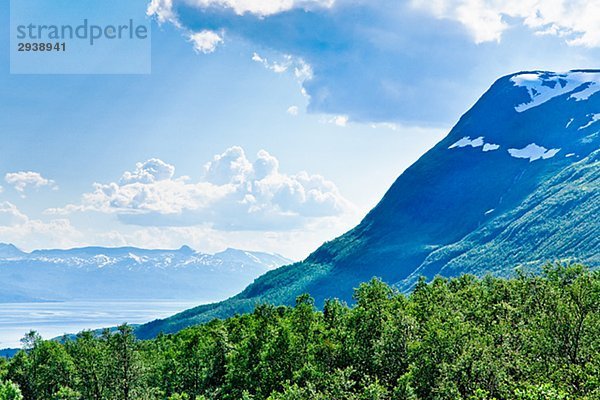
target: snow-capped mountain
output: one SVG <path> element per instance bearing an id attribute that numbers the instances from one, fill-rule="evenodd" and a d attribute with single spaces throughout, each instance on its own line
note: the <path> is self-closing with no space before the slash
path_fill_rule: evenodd
<path id="1" fill-rule="evenodd" d="M 327 298 L 335 297 L 352 302 L 353 288 L 375 276 L 408 291 L 421 275 L 431 279 L 436 274 L 455 276 L 462 273 L 510 275 L 518 265 L 534 269 L 549 261 L 565 260 L 582 262 L 593 267 L 600 267 L 600 70 L 578 70 L 565 73 L 537 71 L 523 72 L 500 78 L 459 121 L 449 135 L 402 173 L 379 203 L 358 226 L 335 240 L 325 243 L 304 261 L 265 274 L 237 296 L 224 302 L 200 307 L 162 321 L 156 321 L 141 327 L 138 332 L 141 337 L 149 337 L 161 331 L 175 331 L 191 324 L 250 310 L 256 302 L 267 301 L 278 304 L 293 304 L 295 297 L 302 293 L 310 293 L 320 305 Z"/>
<path id="2" fill-rule="evenodd" d="M 267 271 L 290 262 L 290 260 L 276 254 L 253 252 L 231 249 L 212 255 L 197 252 L 186 246 L 176 250 L 149 250 L 130 247 L 116 248 L 89 247 L 64 250 L 37 250 L 26 254 L 10 244 L 0 244 L 0 301 L 7 301 L 109 299 L 113 300 L 130 299 L 212 300 L 227 297 L 242 289 L 255 278 Z"/>

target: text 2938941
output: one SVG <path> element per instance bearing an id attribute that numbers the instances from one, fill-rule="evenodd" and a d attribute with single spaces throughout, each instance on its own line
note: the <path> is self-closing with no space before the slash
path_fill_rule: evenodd
<path id="1" fill-rule="evenodd" d="M 54 42 L 56 43 L 48 42 L 20 42 L 17 46 L 18 51 L 23 52 L 66 52 L 66 42 Z"/>

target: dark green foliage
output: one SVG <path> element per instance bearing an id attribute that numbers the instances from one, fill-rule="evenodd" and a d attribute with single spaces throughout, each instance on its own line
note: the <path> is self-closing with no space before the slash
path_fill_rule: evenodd
<path id="1" fill-rule="evenodd" d="M 84 332 L 64 344 L 43 341 L 35 334 L 27 335 L 24 349 L 6 364 L 0 364 L 0 379 L 16 383 L 27 400 L 135 399 L 304 400 L 590 400 L 600 398 L 600 275 L 580 266 L 547 266 L 541 276 L 523 275 L 510 279 L 488 277 L 481 279 L 466 275 L 453 279 L 436 278 L 430 283 L 420 280 L 411 295 L 406 296 L 376 279 L 355 289 L 355 306 L 349 307 L 337 300 L 328 300 L 319 312 L 308 295 L 298 296 L 294 307 L 260 305 L 251 313 L 192 327 L 172 335 L 160 335 L 154 340 L 137 341 L 126 324 L 113 334 L 106 332 L 99 336 Z"/>

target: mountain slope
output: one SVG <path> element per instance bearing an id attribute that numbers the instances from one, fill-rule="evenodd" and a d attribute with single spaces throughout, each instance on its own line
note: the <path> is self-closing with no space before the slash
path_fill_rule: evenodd
<path id="1" fill-rule="evenodd" d="M 24 256 L 27 253 L 25 253 L 20 250 L 15 246 L 11 244 L 0 243 L 0 258 L 11 258 Z"/>
<path id="2" fill-rule="evenodd" d="M 511 271 L 507 266 L 529 266 L 536 267 L 549 261 L 558 260 L 567 262 L 575 261 L 592 266 L 600 266 L 600 226 L 598 213 L 600 209 L 600 149 L 582 160 L 566 168 L 555 177 L 544 183 L 524 201 L 522 205 L 484 225 L 458 242 L 441 248 L 431 253 L 418 269 L 413 272 L 409 278 L 396 284 L 407 291 L 421 276 L 431 276 L 435 274 L 451 277 L 466 272 L 481 275 L 491 272 L 500 275 L 509 275 Z"/>
<path id="3" fill-rule="evenodd" d="M 598 220 L 598 155 L 600 124 L 600 71 L 574 71 L 564 74 L 537 71 L 519 73 L 499 79 L 463 117 L 446 137 L 401 175 L 378 204 L 356 228 L 319 248 L 303 262 L 268 272 L 237 296 L 225 302 L 196 308 L 162 321 L 156 321 L 141 327 L 137 333 L 145 338 L 161 331 L 171 332 L 191 324 L 250 310 L 257 302 L 292 303 L 298 294 L 308 291 L 321 305 L 325 298 L 334 296 L 350 302 L 354 287 L 376 275 L 407 290 L 419 275 L 431 277 L 438 273 L 454 275 L 464 272 L 510 274 L 518 264 L 536 265 L 561 256 L 599 265 Z"/>
<path id="4" fill-rule="evenodd" d="M 22 252 L 12 245 L 1 245 L 0 250 L 0 302 L 83 300 L 108 299 L 115 300 L 191 300 L 195 301 L 225 298 L 241 290 L 255 278 L 269 270 L 291 262 L 279 255 L 230 249 L 214 255 L 199 253 L 186 246 L 176 250 L 149 250 L 130 247 L 115 248 L 90 247 L 65 250 L 37 250 L 30 253 Z"/>

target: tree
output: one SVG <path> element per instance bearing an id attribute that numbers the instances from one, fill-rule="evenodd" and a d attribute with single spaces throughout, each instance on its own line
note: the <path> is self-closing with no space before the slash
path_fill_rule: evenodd
<path id="1" fill-rule="evenodd" d="M 109 380 L 111 387 L 112 398 L 119 400 L 130 400 L 136 398 L 136 391 L 140 389 L 140 385 L 142 370 L 142 366 L 140 362 L 140 357 L 138 353 L 138 344 L 131 327 L 126 324 L 117 327 L 117 332 L 108 337 L 108 351 L 111 362 Z"/>
<path id="2" fill-rule="evenodd" d="M 19 385 L 26 399 L 39 400 L 45 400 L 49 399 L 64 386 L 70 386 L 74 382 L 75 374 L 73 361 L 63 345 L 54 341 L 45 341 L 36 333 L 32 331 L 27 334 L 22 341 L 24 350 L 20 351 L 11 361 L 9 366 L 8 377 Z"/>
<path id="3" fill-rule="evenodd" d="M 7 381 L 3 383 L 0 380 L 0 400 L 22 400 L 23 398 L 22 394 L 18 386 L 10 381 Z"/>
<path id="4" fill-rule="evenodd" d="M 380 341 L 385 329 L 386 322 L 390 317 L 391 298 L 395 295 L 394 290 L 379 279 L 373 279 L 367 284 L 361 284 L 355 293 L 354 297 L 357 302 L 356 308 L 352 311 L 350 319 L 351 329 L 353 333 L 349 349 L 353 364 L 359 374 L 371 376 L 376 373 L 376 369 L 374 357 L 376 345 Z"/>
<path id="5" fill-rule="evenodd" d="M 68 387 L 61 387 L 58 391 L 53 397 L 52 400 L 80 400 L 82 395 L 78 392 Z"/>
<path id="6" fill-rule="evenodd" d="M 107 333 L 99 338 L 92 331 L 83 331 L 77 335 L 76 340 L 66 340 L 65 347 L 72 358 L 74 362 L 77 379 L 76 388 L 83 398 L 94 400 L 101 400 L 106 397 L 107 389 L 109 385 L 108 379 L 109 373 L 109 358 L 107 344 Z"/>

